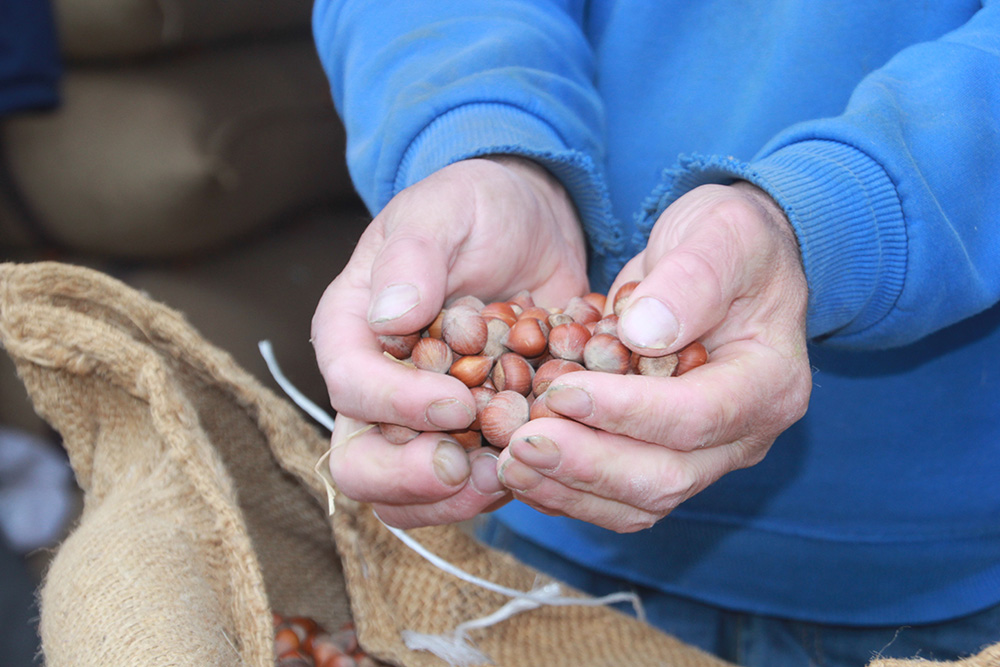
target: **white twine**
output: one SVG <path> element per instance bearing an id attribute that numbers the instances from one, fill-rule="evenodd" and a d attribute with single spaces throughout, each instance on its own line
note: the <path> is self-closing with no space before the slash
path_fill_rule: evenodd
<path id="1" fill-rule="evenodd" d="M 468 573 L 432 552 L 402 530 L 388 525 L 373 512 L 382 525 L 406 546 L 439 569 L 472 585 L 512 598 L 509 602 L 491 614 L 459 624 L 451 634 L 433 635 L 404 630 L 401 636 L 409 649 L 428 651 L 456 667 L 487 663 L 492 664 L 491 660 L 472 645 L 468 637 L 469 631 L 489 627 L 508 619 L 517 614 L 544 606 L 601 606 L 622 602 L 631 602 L 639 620 L 645 621 L 644 609 L 638 594 L 630 592 L 618 592 L 595 598 L 563 596 L 560 584 L 552 582 L 527 592 L 503 586 Z M 335 419 L 298 390 L 282 372 L 274 355 L 271 343 L 267 340 L 258 342 L 259 349 L 272 376 L 285 393 L 304 411 L 330 431 L 334 431 Z M 329 514 L 333 515 L 335 490 L 331 482 L 318 469 L 328 459 L 329 451 L 317 462 L 316 471 L 323 480 L 328 492 Z M 353 437 L 373 427 L 370 425 L 348 437 Z"/>

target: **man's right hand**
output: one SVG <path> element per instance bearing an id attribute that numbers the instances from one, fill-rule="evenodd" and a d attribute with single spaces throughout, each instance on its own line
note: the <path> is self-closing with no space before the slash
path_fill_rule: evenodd
<path id="1" fill-rule="evenodd" d="M 413 333 L 430 324 L 448 300 L 470 294 L 486 301 L 504 299 L 528 289 L 539 305 L 563 306 L 571 297 L 587 293 L 584 239 L 572 203 L 560 184 L 540 166 L 521 158 L 499 157 L 459 161 L 399 193 L 375 218 L 361 238 L 344 271 L 327 288 L 313 318 L 312 340 L 337 418 L 329 469 L 339 490 L 355 500 L 373 503 L 380 517 L 394 526 L 411 527 L 464 520 L 504 503 L 510 496 L 496 478 L 496 454 L 487 447 L 468 453 L 443 431 L 465 429 L 476 415 L 471 392 L 455 377 L 406 367 L 384 356 L 376 336 Z M 404 445 L 391 444 L 374 428 L 352 437 L 367 424 L 386 422 L 426 432 Z"/>

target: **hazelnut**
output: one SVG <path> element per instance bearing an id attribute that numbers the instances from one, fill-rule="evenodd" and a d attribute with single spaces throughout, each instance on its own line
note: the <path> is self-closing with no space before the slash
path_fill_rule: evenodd
<path id="1" fill-rule="evenodd" d="M 572 317 L 563 312 L 557 312 L 549 315 L 547 322 L 550 328 L 553 329 L 562 324 L 567 324 L 574 321 Z"/>
<path id="2" fill-rule="evenodd" d="M 603 312 L 606 306 L 606 295 L 596 292 L 592 292 L 583 296 L 582 298 L 596 308 L 599 312 Z"/>
<path id="3" fill-rule="evenodd" d="M 518 315 L 518 319 L 522 319 L 528 317 L 532 317 L 543 322 L 547 322 L 551 313 L 545 309 L 538 306 L 536 306 L 525 309 Z"/>
<path id="4" fill-rule="evenodd" d="M 619 320 L 618 315 L 610 314 L 595 323 L 593 333 L 605 333 L 617 336 L 617 328 Z"/>
<path id="5" fill-rule="evenodd" d="M 447 373 L 452 364 L 454 355 L 450 347 L 442 339 L 430 337 L 420 338 L 414 347 L 411 357 L 411 362 L 419 369 L 442 373 Z"/>
<path id="6" fill-rule="evenodd" d="M 445 311 L 442 323 L 442 335 L 445 342 L 457 353 L 463 355 L 478 355 L 486 345 L 487 339 L 487 322 L 476 310 L 468 306 L 455 306 Z"/>
<path id="7" fill-rule="evenodd" d="M 530 420 L 530 410 L 527 398 L 516 392 L 508 390 L 498 392 L 490 401 L 484 409 L 480 418 L 482 435 L 491 444 L 497 447 L 506 447 L 513 432 Z"/>
<path id="8" fill-rule="evenodd" d="M 414 333 L 405 335 L 382 335 L 378 336 L 378 340 L 383 350 L 398 360 L 405 360 L 412 354 L 412 350 L 421 337 L 419 333 Z"/>
<path id="9" fill-rule="evenodd" d="M 498 319 L 506 323 L 508 327 L 513 325 L 516 321 L 518 317 L 509 303 L 503 302 L 494 302 L 486 305 L 480 312 L 480 315 L 487 320 Z"/>
<path id="10" fill-rule="evenodd" d="M 440 339 L 442 338 L 442 330 L 444 315 L 444 310 L 441 310 L 424 332 L 430 337 Z"/>
<path id="11" fill-rule="evenodd" d="M 682 349 L 677 353 L 678 361 L 675 373 L 678 376 L 708 362 L 708 353 L 705 347 L 702 343 L 695 341 Z"/>
<path id="12" fill-rule="evenodd" d="M 469 451 L 477 449 L 482 446 L 482 439 L 481 434 L 478 430 L 468 429 L 458 431 L 451 431 L 447 434 L 455 439 L 465 450 Z"/>
<path id="13" fill-rule="evenodd" d="M 522 290 L 517 293 L 508 301 L 512 306 L 516 306 L 515 311 L 519 313 L 522 311 L 535 306 L 535 304 L 528 290 Z"/>
<path id="14" fill-rule="evenodd" d="M 473 387 L 481 385 L 489 375 L 493 365 L 493 358 L 481 355 L 468 355 L 460 357 L 454 361 L 449 370 L 448 373 L 461 381 L 468 387 Z"/>
<path id="15" fill-rule="evenodd" d="M 507 324 L 506 320 L 498 318 L 487 319 L 487 341 L 485 346 L 481 352 L 482 355 L 496 359 L 502 354 L 508 351 L 505 345 L 511 326 Z"/>
<path id="16" fill-rule="evenodd" d="M 544 393 L 534 400 L 530 407 L 529 415 L 531 420 L 542 418 L 565 418 L 564 416 L 548 408 L 545 399 Z"/>
<path id="17" fill-rule="evenodd" d="M 566 373 L 585 370 L 584 366 L 579 363 L 562 359 L 552 359 L 541 365 L 535 373 L 533 378 L 532 387 L 533 394 L 537 397 L 546 391 L 550 383 L 556 378 Z"/>
<path id="18" fill-rule="evenodd" d="M 584 346 L 591 337 L 590 333 L 583 324 L 574 321 L 570 323 L 558 325 L 551 330 L 548 337 L 548 348 L 551 355 L 555 358 L 564 359 L 582 363 Z"/>
<path id="19" fill-rule="evenodd" d="M 601 319 L 601 311 L 592 305 L 581 297 L 572 297 L 563 312 L 568 315 L 575 321 L 581 324 L 585 325 L 590 322 L 595 322 Z"/>
<path id="20" fill-rule="evenodd" d="M 615 315 L 620 316 L 623 310 L 627 307 L 629 298 L 635 289 L 639 284 L 639 281 L 629 281 L 620 286 L 615 295 L 613 302 L 613 311 Z"/>
<path id="21" fill-rule="evenodd" d="M 494 386 L 499 391 L 510 390 L 515 391 L 526 396 L 531 390 L 534 371 L 528 362 L 520 354 L 509 352 L 499 356 L 490 376 Z"/>
<path id="22" fill-rule="evenodd" d="M 540 321 L 532 317 L 526 317 L 518 320 L 511 329 L 507 337 L 506 347 L 528 359 L 537 357 L 545 353 L 547 344 L 547 333 L 543 329 Z"/>
<path id="23" fill-rule="evenodd" d="M 584 365 L 588 370 L 620 374 L 628 373 L 631 363 L 631 351 L 615 336 L 608 334 L 594 334 L 587 343 L 584 349 Z"/>
<path id="24" fill-rule="evenodd" d="M 472 295 L 466 295 L 459 298 L 449 304 L 448 308 L 467 307 L 477 312 L 481 312 L 485 306 L 482 300 Z"/>
<path id="25" fill-rule="evenodd" d="M 491 399 L 497 393 L 496 389 L 491 386 L 483 385 L 469 388 L 475 401 L 476 409 L 476 418 L 468 428 L 478 430 L 480 429 L 480 423 L 479 419 L 483 410 Z"/>
<path id="26" fill-rule="evenodd" d="M 638 374 L 646 376 L 665 377 L 671 377 L 674 373 L 678 365 L 678 354 L 669 354 L 661 357 L 654 357 L 635 355 L 635 370 Z"/>

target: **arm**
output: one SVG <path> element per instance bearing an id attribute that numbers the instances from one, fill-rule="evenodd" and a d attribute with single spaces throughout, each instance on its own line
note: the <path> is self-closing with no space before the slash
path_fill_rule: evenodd
<path id="1" fill-rule="evenodd" d="M 710 363 L 681 378 L 660 381 L 572 374 L 549 389 L 548 406 L 574 420 L 523 426 L 501 458 L 500 475 L 519 498 L 545 512 L 575 516 L 617 530 L 643 529 L 728 471 L 759 461 L 775 438 L 804 412 L 812 382 L 805 350 L 806 333 L 834 345 L 867 349 L 903 345 L 995 305 L 1000 295 L 1000 95 L 1000 6 L 990 2 L 967 25 L 935 42 L 909 48 L 861 82 L 841 117 L 802 123 L 781 133 L 748 164 L 722 157 L 686 159 L 669 175 L 643 223 L 650 239 L 641 254 L 626 265 L 616 282 L 642 280 L 620 325 L 620 335 L 634 349 L 665 354 L 701 337 L 712 351 Z"/>
<path id="2" fill-rule="evenodd" d="M 448 299 L 465 294 L 498 299 L 528 288 L 542 301 L 557 305 L 586 290 L 585 250 L 576 210 L 593 215 L 601 207 L 599 176 L 590 155 L 599 151 L 600 106 L 589 84 L 590 55 L 575 23 L 561 9 L 539 9 L 525 3 L 318 3 L 315 16 L 317 40 L 349 138 L 348 159 L 360 193 L 376 215 L 341 275 L 329 286 L 314 316 L 313 341 L 338 419 L 330 463 L 335 482 L 349 497 L 374 503 L 383 520 L 402 526 L 462 520 L 503 502 L 507 495 L 496 479 L 495 457 L 482 450 L 467 456 L 444 431 L 465 428 L 474 416 L 472 394 L 455 378 L 402 367 L 382 356 L 375 335 L 413 333 L 429 323 Z M 402 447 L 388 443 L 374 430 L 348 440 L 349 433 L 370 422 L 390 422 L 426 432 Z M 470 159 L 497 153 L 529 155 L 534 163 L 514 157 Z M 578 190 L 576 209 L 563 186 Z M 548 166 L 558 180 L 536 163 Z"/>
<path id="3" fill-rule="evenodd" d="M 988 2 L 967 24 L 938 40 L 905 49 L 883 67 L 862 80 L 841 116 L 801 123 L 777 135 L 749 164 L 722 157 L 686 158 L 660 187 L 657 204 L 649 210 L 644 227 L 649 230 L 670 203 L 699 184 L 744 179 L 764 189 L 785 211 L 799 240 L 810 291 L 808 333 L 833 345 L 872 349 L 906 344 L 992 306 L 1000 297 L 1000 265 L 995 261 L 1000 247 L 1000 167 L 1000 5 Z"/>

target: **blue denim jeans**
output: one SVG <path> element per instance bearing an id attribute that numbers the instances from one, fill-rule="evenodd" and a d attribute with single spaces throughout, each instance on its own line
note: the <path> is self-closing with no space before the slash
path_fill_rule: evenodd
<path id="1" fill-rule="evenodd" d="M 640 593 L 648 622 L 683 641 L 744 667 L 862 667 L 876 657 L 893 658 L 921 658 L 929 660 L 954 660 L 974 654 L 987 645 L 1000 641 L 1000 605 L 966 617 L 930 625 L 877 627 L 846 627 L 803 622 L 732 611 L 643 587 L 584 568 L 518 536 L 494 519 L 484 517 L 476 531 L 479 538 L 493 547 L 510 553 L 521 561 L 593 596 L 629 590 Z M 631 607 L 622 607 L 622 611 L 631 612 Z"/>

